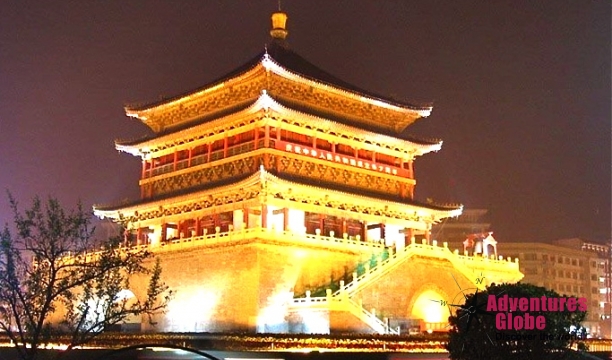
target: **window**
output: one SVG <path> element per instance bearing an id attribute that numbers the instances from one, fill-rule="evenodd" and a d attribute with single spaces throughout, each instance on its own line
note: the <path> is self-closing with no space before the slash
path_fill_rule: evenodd
<path id="1" fill-rule="evenodd" d="M 597 281 L 597 276 L 596 274 L 592 274 L 591 276 L 591 280 L 593 281 Z"/>
<path id="2" fill-rule="evenodd" d="M 563 258 L 562 257 L 558 257 L 557 262 L 561 264 L 563 263 Z"/>
<path id="3" fill-rule="evenodd" d="M 525 260 L 534 261 L 532 260 L 537 260 L 537 255 L 535 254 L 525 254 L 524 257 Z"/>
<path id="4" fill-rule="evenodd" d="M 597 265 L 595 261 L 591 261 L 591 266 L 592 268 L 596 268 Z"/>
<path id="5" fill-rule="evenodd" d="M 547 254 L 543 254 L 542 256 L 542 260 L 543 260 L 547 261 L 548 259 L 548 255 Z"/>
<path id="6" fill-rule="evenodd" d="M 577 266 L 577 260 L 576 259 L 572 259 L 571 262 L 571 263 L 573 266 Z"/>
<path id="7" fill-rule="evenodd" d="M 578 262 L 580 267 L 581 265 L 581 267 L 584 266 L 584 261 L 583 260 L 579 260 Z"/>
<path id="8" fill-rule="evenodd" d="M 573 279 L 577 279 L 578 278 L 578 274 L 576 272 L 572 272 L 572 277 Z"/>

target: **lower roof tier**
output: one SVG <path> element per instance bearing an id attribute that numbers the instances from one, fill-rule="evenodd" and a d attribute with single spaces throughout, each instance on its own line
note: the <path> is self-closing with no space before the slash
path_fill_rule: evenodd
<path id="1" fill-rule="evenodd" d="M 460 216 L 463 207 L 459 205 L 444 205 L 424 204 L 395 197 L 363 192 L 356 193 L 354 189 L 347 189 L 337 185 L 326 186 L 314 185 L 308 179 L 275 175 L 261 168 L 255 173 L 245 175 L 239 178 L 209 184 L 186 191 L 115 206 L 94 206 L 95 215 L 102 218 L 109 218 L 116 221 L 139 222 L 158 222 L 161 217 L 169 221 L 185 217 L 202 216 L 228 211 L 263 205 L 269 205 L 357 219 L 365 221 L 393 224 L 415 229 L 424 229 L 445 218 Z"/>

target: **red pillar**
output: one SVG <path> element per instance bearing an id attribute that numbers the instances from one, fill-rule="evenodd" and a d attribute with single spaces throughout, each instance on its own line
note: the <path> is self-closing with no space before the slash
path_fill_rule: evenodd
<path id="1" fill-rule="evenodd" d="M 137 245 L 141 245 L 142 241 L 142 229 L 140 226 L 137 230 L 137 242 L 136 240 Z"/>
<path id="2" fill-rule="evenodd" d="M 346 232 L 347 234 L 347 220 L 344 218 L 341 219 L 342 223 L 342 230 L 341 228 L 342 233 L 341 236 L 343 237 Z"/>
<path id="3" fill-rule="evenodd" d="M 362 223 L 362 232 L 363 234 L 362 241 L 367 241 L 367 222 L 365 221 L 364 221 L 360 223 Z"/>
<path id="4" fill-rule="evenodd" d="M 259 132 L 259 128 L 255 128 L 254 131 L 254 148 L 255 150 L 258 149 Z"/>
<path id="5" fill-rule="evenodd" d="M 143 180 L 146 176 L 146 168 L 147 162 L 148 161 L 144 160 L 142 162 L 142 170 L 141 177 Z"/>
<path id="6" fill-rule="evenodd" d="M 208 145 L 207 156 L 207 162 L 210 162 L 211 160 L 212 144 L 213 143 L 209 143 Z"/>
<path id="7" fill-rule="evenodd" d="M 266 125 L 265 128 L 264 148 L 269 148 L 270 146 L 270 129 L 269 125 Z M 266 153 L 264 155 L 264 167 L 265 169 L 269 169 L 269 155 L 270 154 Z M 277 132 L 278 134 L 278 130 L 277 128 Z"/>
<path id="8" fill-rule="evenodd" d="M 249 209 L 245 206 L 243 206 L 243 218 L 244 228 L 247 229 L 248 229 L 249 217 Z"/>
<path id="9" fill-rule="evenodd" d="M 202 235 L 201 222 L 199 217 L 196 217 L 195 220 L 195 236 L 200 236 Z"/>
<path id="10" fill-rule="evenodd" d="M 267 206 L 268 205 L 264 204 L 262 205 L 261 206 L 261 224 L 262 228 L 267 228 Z"/>
<path id="11" fill-rule="evenodd" d="M 269 125 L 265 125 L 265 132 L 264 143 L 264 147 L 268 148 L 270 143 L 270 127 Z"/>
<path id="12" fill-rule="evenodd" d="M 161 232 L 161 237 L 160 242 L 162 243 L 166 241 L 167 239 L 167 224 L 163 222 Z"/>
<path id="13" fill-rule="evenodd" d="M 319 227 L 321 235 L 324 235 L 324 223 L 325 215 L 321 214 L 319 214 Z"/>
<path id="14" fill-rule="evenodd" d="M 227 158 L 228 150 L 228 139 L 227 134 L 224 139 L 223 156 L 223 158 Z"/>
<path id="15" fill-rule="evenodd" d="M 190 167 L 191 167 L 192 157 L 193 148 L 189 148 L 188 153 L 188 162 L 187 166 Z"/>
<path id="16" fill-rule="evenodd" d="M 288 231 L 289 223 L 289 213 L 288 208 L 283 208 L 283 229 L 284 231 Z"/>
<path id="17" fill-rule="evenodd" d="M 177 167 L 177 163 L 178 153 L 175 149 L 174 153 L 173 164 L 173 170 L 176 171 Z"/>

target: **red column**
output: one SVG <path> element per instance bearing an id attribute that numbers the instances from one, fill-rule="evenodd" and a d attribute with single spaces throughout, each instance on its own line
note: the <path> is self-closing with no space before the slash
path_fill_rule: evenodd
<path id="1" fill-rule="evenodd" d="M 430 242 L 431 233 L 429 224 L 428 223 L 428 227 L 426 231 L 425 232 L 425 238 L 428 245 Z"/>
<path id="2" fill-rule="evenodd" d="M 288 230 L 289 224 L 289 213 L 288 208 L 283 208 L 283 230 L 286 231 Z"/>
<path id="3" fill-rule="evenodd" d="M 407 245 L 411 244 L 411 240 L 414 235 L 414 231 L 412 228 L 408 228 L 405 232 L 405 244 Z"/>
<path id="4" fill-rule="evenodd" d="M 341 236 L 343 237 L 346 232 L 347 234 L 347 220 L 344 218 L 341 219 L 342 223 L 342 230 L 341 228 L 342 233 Z"/>
<path id="5" fill-rule="evenodd" d="M 142 162 L 142 170 L 141 177 L 143 180 L 146 176 L 146 168 L 147 162 L 148 161 L 144 160 Z"/>
<path id="6" fill-rule="evenodd" d="M 406 184 L 404 182 L 400 182 L 400 197 L 402 198 L 406 198 Z"/>
<path id="7" fill-rule="evenodd" d="M 201 222 L 199 217 L 196 217 L 195 220 L 195 236 L 200 236 L 202 235 Z"/>
<path id="8" fill-rule="evenodd" d="M 207 157 L 207 162 L 210 162 L 211 160 L 212 143 L 210 143 L 208 144 Z"/>
<path id="9" fill-rule="evenodd" d="M 188 153 L 188 165 L 186 166 L 191 167 L 192 156 L 193 148 L 189 148 Z"/>
<path id="10" fill-rule="evenodd" d="M 248 229 L 249 217 L 249 209 L 245 206 L 243 206 L 243 218 L 244 228 L 247 229 Z"/>
<path id="11" fill-rule="evenodd" d="M 223 158 L 227 158 L 228 150 L 228 138 L 226 135 L 224 139 L 223 157 Z"/>
<path id="12" fill-rule="evenodd" d="M 264 148 L 269 148 L 270 146 L 270 129 L 269 125 L 266 125 L 265 128 Z M 264 168 L 269 169 L 269 155 L 270 154 L 266 153 L 264 155 Z M 278 134 L 278 130 L 277 128 L 277 132 Z"/>
<path id="13" fill-rule="evenodd" d="M 323 234 L 324 236 L 324 223 L 325 215 L 321 214 L 319 214 L 319 228 L 322 236 Z"/>
<path id="14" fill-rule="evenodd" d="M 268 148 L 270 143 L 270 127 L 269 125 L 265 125 L 265 132 L 264 143 L 264 147 Z"/>
<path id="15" fill-rule="evenodd" d="M 174 154 L 173 163 L 173 170 L 176 171 L 177 165 L 178 152 L 175 150 Z"/>
<path id="16" fill-rule="evenodd" d="M 153 175 L 153 171 L 155 167 L 155 160 L 153 159 L 151 159 L 151 164 L 149 168 L 149 177 L 152 177 Z"/>
<path id="17" fill-rule="evenodd" d="M 163 222 L 161 232 L 161 237 L 160 242 L 162 243 L 166 241 L 167 239 L 167 224 Z"/>
<path id="18" fill-rule="evenodd" d="M 254 148 L 255 150 L 258 149 L 259 132 L 259 128 L 255 128 L 254 131 Z"/>
<path id="19" fill-rule="evenodd" d="M 408 162 L 409 177 L 412 179 L 414 179 L 414 173 L 413 162 L 412 160 Z"/>
<path id="20" fill-rule="evenodd" d="M 363 235 L 362 237 L 362 241 L 367 241 L 367 223 L 366 221 L 362 221 L 362 231 Z"/>
<path id="21" fill-rule="evenodd" d="M 141 245 L 142 241 L 142 228 L 139 227 L 137 230 L 137 242 L 136 240 L 137 245 Z"/>
<path id="22" fill-rule="evenodd" d="M 316 136 L 313 135 L 312 140 L 313 138 L 312 145 L 313 149 L 316 149 L 317 147 L 317 140 Z"/>
<path id="23" fill-rule="evenodd" d="M 376 162 L 376 153 L 374 150 L 372 153 L 372 161 L 375 162 Z"/>
<path id="24" fill-rule="evenodd" d="M 267 206 L 268 205 L 264 204 L 262 205 L 261 206 L 261 225 L 263 228 L 267 228 Z"/>

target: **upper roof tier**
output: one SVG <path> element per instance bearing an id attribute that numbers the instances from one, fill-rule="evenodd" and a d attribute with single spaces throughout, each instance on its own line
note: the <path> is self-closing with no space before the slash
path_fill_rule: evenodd
<path id="1" fill-rule="evenodd" d="M 141 105 L 132 105 L 125 108 L 127 115 L 141 120 L 157 133 L 221 112 L 241 104 L 254 101 L 264 90 L 275 98 L 303 109 L 310 108 L 314 111 L 348 119 L 356 126 L 366 126 L 399 133 L 419 118 L 428 116 L 432 110 L 432 105 L 417 105 L 403 102 L 365 90 L 339 79 L 311 63 L 287 47 L 283 38 L 274 37 L 272 41 L 262 52 L 246 63 L 227 74 L 197 89 L 169 98 Z"/>

